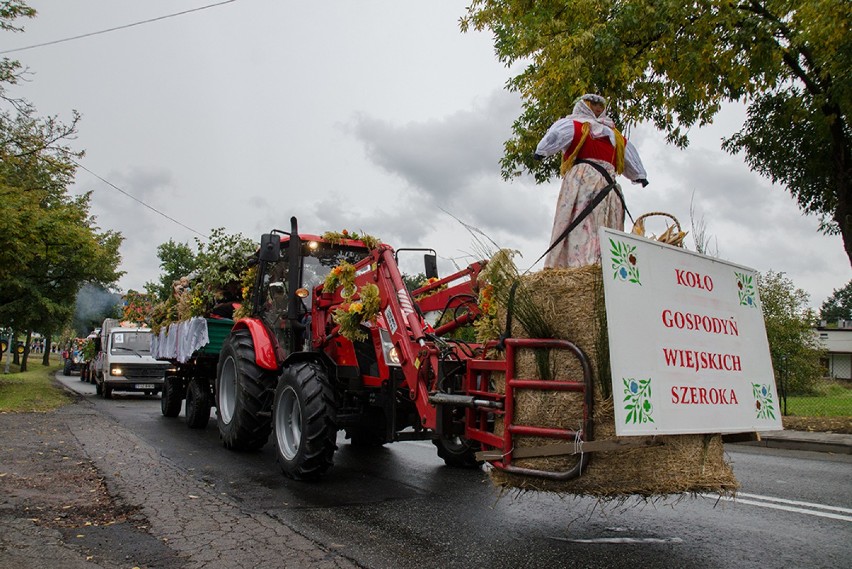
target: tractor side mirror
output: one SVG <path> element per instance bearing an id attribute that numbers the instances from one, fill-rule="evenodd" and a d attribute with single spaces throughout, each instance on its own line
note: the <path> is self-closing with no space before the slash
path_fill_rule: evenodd
<path id="1" fill-rule="evenodd" d="M 425 275 L 427 279 L 438 278 L 437 257 L 435 254 L 425 254 L 424 257 L 425 271 Z"/>
<path id="2" fill-rule="evenodd" d="M 280 257 L 280 237 L 275 234 L 263 234 L 261 237 L 259 256 L 260 260 L 268 262 L 277 262 Z"/>

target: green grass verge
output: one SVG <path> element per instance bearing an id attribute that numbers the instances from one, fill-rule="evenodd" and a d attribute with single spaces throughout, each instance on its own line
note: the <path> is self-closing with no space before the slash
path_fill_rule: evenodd
<path id="1" fill-rule="evenodd" d="M 43 412 L 52 410 L 71 402 L 70 398 L 65 391 L 53 385 L 54 374 L 61 369 L 61 365 L 42 366 L 40 361 L 35 364 L 32 360 L 28 362 L 29 370 L 23 373 L 18 372 L 18 366 L 11 365 L 9 375 L 1 372 L 5 369 L 5 362 L 0 367 L 0 412 Z"/>
<path id="2" fill-rule="evenodd" d="M 852 416 L 852 388 L 845 385 L 833 383 L 820 388 L 821 394 L 812 396 L 787 396 L 787 415 L 822 417 Z"/>

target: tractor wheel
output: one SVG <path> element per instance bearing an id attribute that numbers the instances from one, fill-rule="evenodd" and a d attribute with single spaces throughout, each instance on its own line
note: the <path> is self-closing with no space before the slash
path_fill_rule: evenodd
<path id="1" fill-rule="evenodd" d="M 248 450 L 261 448 L 267 441 L 272 428 L 270 415 L 272 392 L 266 386 L 273 381 L 266 371 L 256 365 L 254 348 L 250 332 L 246 330 L 238 330 L 229 336 L 224 344 L 220 355 L 215 386 L 218 426 L 221 440 L 226 448 Z"/>
<path id="2" fill-rule="evenodd" d="M 302 362 L 285 369 L 276 389 L 273 408 L 273 425 L 277 459 L 284 474 L 296 480 L 310 480 L 318 478 L 331 468 L 336 447 L 336 411 L 333 392 L 325 371 L 320 365 L 312 362 Z"/>
<path id="3" fill-rule="evenodd" d="M 202 429 L 206 427 L 209 421 L 210 417 L 211 402 L 209 396 L 209 390 L 206 381 L 194 378 L 189 381 L 186 396 L 186 420 L 188 427 L 196 429 Z"/>
<path id="4" fill-rule="evenodd" d="M 437 439 L 433 439 L 433 443 L 437 448 L 437 455 L 444 460 L 445 464 L 452 467 L 467 468 L 477 468 L 483 463 L 475 458 L 475 454 L 480 448 L 478 444 L 472 443 L 462 437 L 442 437 Z"/>
<path id="5" fill-rule="evenodd" d="M 66 376 L 70 376 L 71 374 L 71 363 L 67 360 L 63 367 L 63 375 Z"/>
<path id="6" fill-rule="evenodd" d="M 164 416 L 173 418 L 179 416 L 182 404 L 182 397 L 179 389 L 180 381 L 178 377 L 166 377 L 163 386 L 163 391 L 161 399 L 161 411 Z"/>

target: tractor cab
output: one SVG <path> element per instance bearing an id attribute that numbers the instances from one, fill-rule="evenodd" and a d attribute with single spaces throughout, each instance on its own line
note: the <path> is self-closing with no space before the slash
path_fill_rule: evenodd
<path id="1" fill-rule="evenodd" d="M 310 338 L 310 315 L 313 289 L 323 283 L 331 270 L 342 262 L 354 264 L 370 255 L 370 250 L 361 241 L 346 239 L 330 239 L 315 235 L 298 233 L 296 223 L 293 218 L 291 232 L 276 230 L 262 236 L 253 299 L 253 314 L 262 321 L 276 339 L 285 354 L 302 351 Z"/>

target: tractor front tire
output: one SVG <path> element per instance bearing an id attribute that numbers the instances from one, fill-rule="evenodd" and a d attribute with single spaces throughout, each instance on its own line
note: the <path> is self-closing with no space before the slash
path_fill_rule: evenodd
<path id="1" fill-rule="evenodd" d="M 480 446 L 467 440 L 462 437 L 442 437 L 433 440 L 433 444 L 437 447 L 437 455 L 442 458 L 447 466 L 462 468 L 477 468 L 483 463 L 475 458 L 475 453 L 480 450 Z"/>
<path id="2" fill-rule="evenodd" d="M 254 348 L 250 332 L 242 328 L 231 334 L 224 344 L 220 355 L 215 386 L 215 392 L 217 411 L 217 422 L 222 442 L 226 448 L 237 450 L 254 450 L 263 446 L 267 441 L 272 428 L 270 413 L 273 392 L 268 387 L 272 380 L 268 373 L 256 365 Z"/>
<path id="3" fill-rule="evenodd" d="M 211 404 L 209 394 L 209 388 L 206 382 L 197 378 L 192 378 L 188 383 L 186 398 L 186 422 L 189 427 L 195 429 L 202 429 L 206 427 L 209 421 L 210 417 Z"/>
<path id="4" fill-rule="evenodd" d="M 284 474 L 296 480 L 313 480 L 319 478 L 333 466 L 333 454 L 336 450 L 336 410 L 333 391 L 324 368 L 315 362 L 299 362 L 285 369 L 276 389 L 273 408 L 273 426 L 277 460 Z"/>
<path id="5" fill-rule="evenodd" d="M 180 413 L 182 403 L 182 399 L 179 387 L 180 385 L 180 379 L 177 377 L 166 377 L 163 384 L 163 390 L 161 398 L 161 411 L 164 416 L 172 418 L 177 417 Z"/>

